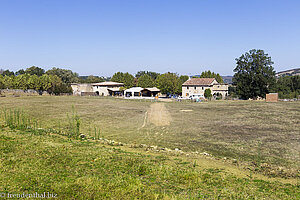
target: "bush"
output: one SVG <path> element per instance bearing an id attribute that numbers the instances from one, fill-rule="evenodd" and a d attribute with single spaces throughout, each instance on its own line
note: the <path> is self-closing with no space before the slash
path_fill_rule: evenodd
<path id="1" fill-rule="evenodd" d="M 209 89 L 205 89 L 204 94 L 205 98 L 210 99 L 212 97 L 211 90 Z"/>

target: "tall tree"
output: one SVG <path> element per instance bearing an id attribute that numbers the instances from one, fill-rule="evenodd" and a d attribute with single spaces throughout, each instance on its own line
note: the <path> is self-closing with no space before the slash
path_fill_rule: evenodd
<path id="1" fill-rule="evenodd" d="M 31 67 L 26 69 L 25 72 L 27 74 L 41 76 L 44 74 L 45 74 L 45 70 L 41 68 L 34 66 Z"/>
<path id="2" fill-rule="evenodd" d="M 61 80 L 65 83 L 69 85 L 71 83 L 75 83 L 79 82 L 79 77 L 78 79 L 79 75 L 77 73 L 73 72 L 70 70 L 57 68 L 53 67 L 52 69 L 47 71 L 46 74 L 51 75 L 56 75 L 61 78 Z"/>
<path id="3" fill-rule="evenodd" d="M 155 82 L 154 81 L 148 74 L 143 74 L 145 75 L 140 76 L 137 81 L 137 86 L 144 88 L 153 87 L 155 86 Z"/>
<path id="4" fill-rule="evenodd" d="M 223 83 L 223 79 L 220 75 L 219 73 L 215 73 L 210 71 L 210 70 L 206 71 L 205 71 L 201 73 L 200 78 L 215 78 L 218 83 Z"/>
<path id="5" fill-rule="evenodd" d="M 54 75 L 50 75 L 50 78 L 51 86 L 48 91 L 49 93 L 57 95 L 57 94 L 64 93 L 72 93 L 72 91 L 71 87 L 62 81 L 58 76 Z"/>
<path id="6" fill-rule="evenodd" d="M 182 94 L 182 84 L 189 79 L 189 76 L 185 75 L 181 75 L 178 80 L 177 88 L 177 92 L 175 93 L 179 94 Z"/>
<path id="7" fill-rule="evenodd" d="M 157 77 L 156 82 L 157 86 L 161 91 L 164 94 L 177 94 L 181 92 L 179 91 L 178 90 L 179 80 L 177 74 L 169 72 L 168 73 L 162 74 Z"/>
<path id="8" fill-rule="evenodd" d="M 254 49 L 247 52 L 240 57 L 236 59 L 236 67 L 234 70 L 235 73 L 233 79 L 233 84 L 236 85 L 237 94 L 241 96 L 242 99 L 254 98 L 254 100 L 257 96 L 264 97 L 270 90 L 270 86 L 274 85 L 275 81 L 275 72 L 272 66 L 273 62 L 271 61 L 271 57 L 269 57 L 267 53 L 266 55 L 263 50 L 258 50 Z"/>

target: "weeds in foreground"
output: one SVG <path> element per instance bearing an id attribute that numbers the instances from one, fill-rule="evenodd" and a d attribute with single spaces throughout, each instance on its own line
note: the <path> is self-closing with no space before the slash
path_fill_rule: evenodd
<path id="1" fill-rule="evenodd" d="M 24 131 L 26 130 L 28 131 L 29 129 L 32 133 L 37 134 L 41 133 L 43 132 L 39 121 L 27 115 L 23 110 L 19 109 L 5 109 L 5 108 L 1 110 L 0 115 L 1 120 L 4 121 L 3 127 L 8 127 L 11 129 L 15 129 Z"/>
<path id="2" fill-rule="evenodd" d="M 46 129 L 41 127 L 41 122 L 34 118 L 30 116 L 21 109 L 9 109 L 3 108 L 0 112 L 0 127 L 2 128 L 7 127 L 13 130 L 18 130 L 30 132 L 36 135 L 41 135 L 45 134 L 54 133 L 66 136 L 73 138 L 79 138 L 81 134 L 80 130 L 81 122 L 80 116 L 77 113 L 74 106 L 72 106 L 72 110 L 71 114 L 67 114 L 68 124 L 66 127 L 61 127 L 60 121 L 57 129 L 50 128 Z M 94 127 L 94 134 L 90 130 L 89 136 L 95 135 L 92 138 L 96 140 L 100 139 L 101 128 Z M 85 134 L 84 137 L 85 139 Z"/>
<path id="3" fill-rule="evenodd" d="M 70 117 L 68 113 L 67 115 L 68 121 L 69 123 L 67 131 L 68 131 L 68 136 L 75 138 L 79 137 L 80 133 L 80 125 L 81 123 L 80 118 L 76 111 L 75 112 L 75 108 L 76 107 L 72 106 L 72 112 Z"/>

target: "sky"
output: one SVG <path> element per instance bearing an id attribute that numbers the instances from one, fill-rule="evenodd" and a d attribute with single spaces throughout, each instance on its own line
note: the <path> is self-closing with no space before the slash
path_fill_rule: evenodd
<path id="1" fill-rule="evenodd" d="M 249 1 L 231 0 L 111 0 L 104 1 L 98 0 L 0 0 L 0 68 L 16 71 L 22 68 L 37 66 L 47 70 L 56 67 L 69 69 L 82 75 L 112 76 L 117 71 L 128 72 L 134 74 L 138 71 L 143 70 L 164 73 L 169 71 L 184 75 L 194 75 L 206 70 L 210 70 L 225 75 L 233 75 L 236 64 L 235 59 L 251 49 L 261 49 L 271 56 L 274 63 L 273 67 L 278 71 L 300 67 L 300 1 L 284 0 L 253 0 Z"/>

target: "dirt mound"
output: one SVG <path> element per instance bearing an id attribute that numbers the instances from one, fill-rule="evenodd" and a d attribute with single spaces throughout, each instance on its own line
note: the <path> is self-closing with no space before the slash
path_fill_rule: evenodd
<path id="1" fill-rule="evenodd" d="M 164 103 L 152 103 L 150 107 L 147 112 L 148 114 L 148 122 L 149 122 L 157 126 L 166 126 L 170 125 L 171 119 L 172 121 L 170 114 L 166 108 Z M 146 114 L 145 118 L 147 116 Z"/>

